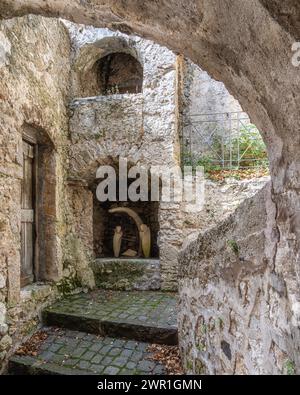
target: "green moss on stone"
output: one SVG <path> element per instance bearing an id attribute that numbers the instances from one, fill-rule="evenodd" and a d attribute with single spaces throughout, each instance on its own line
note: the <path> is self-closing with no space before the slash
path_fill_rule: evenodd
<path id="1" fill-rule="evenodd" d="M 228 245 L 237 256 L 239 253 L 239 247 L 236 241 L 234 240 L 228 240 Z"/>
<path id="2" fill-rule="evenodd" d="M 205 367 L 200 359 L 196 359 L 195 362 L 195 372 L 193 372 L 197 375 L 204 374 L 205 372 Z"/>
<path id="3" fill-rule="evenodd" d="M 108 264 L 99 264 L 94 266 L 94 270 L 95 280 L 97 287 L 105 289 L 122 290 L 130 290 L 136 282 L 144 273 L 144 266 L 140 264 L 114 261 Z"/>
<path id="4" fill-rule="evenodd" d="M 296 371 L 295 367 L 295 363 L 292 361 L 291 360 L 287 360 L 284 365 L 283 370 L 284 370 L 284 374 L 289 375 L 295 375 Z"/>
<path id="5" fill-rule="evenodd" d="M 197 348 L 200 352 L 205 352 L 206 351 L 206 347 L 205 343 L 201 343 L 203 342 L 200 343 L 196 346 Z"/>
<path id="6" fill-rule="evenodd" d="M 186 367 L 188 371 L 193 371 L 193 365 L 192 361 L 188 360 L 186 362 Z"/>
<path id="7" fill-rule="evenodd" d="M 31 321 L 24 323 L 22 327 L 22 331 L 23 335 L 27 336 L 32 334 L 37 328 L 38 322 L 35 320 L 31 320 Z"/>
<path id="8" fill-rule="evenodd" d="M 61 281 L 56 284 L 59 293 L 60 293 L 64 295 L 67 295 L 71 293 L 77 288 L 79 288 L 81 285 L 80 281 L 78 279 L 76 275 L 75 277 L 67 278 L 67 277 L 62 279 Z"/>
<path id="9" fill-rule="evenodd" d="M 224 328 L 224 323 L 222 318 L 220 317 L 218 317 L 218 322 L 220 330 L 223 330 Z"/>

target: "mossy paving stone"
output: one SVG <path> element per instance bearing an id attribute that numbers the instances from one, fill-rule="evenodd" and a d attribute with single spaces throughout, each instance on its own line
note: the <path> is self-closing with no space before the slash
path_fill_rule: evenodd
<path id="1" fill-rule="evenodd" d="M 97 290 L 87 294 L 85 293 L 69 296 L 49 307 L 43 313 L 43 319 L 45 324 L 49 326 L 57 326 L 87 332 L 93 334 L 97 334 L 118 337 L 147 342 L 173 345 L 177 344 L 177 298 L 175 293 L 143 291 L 132 291 L 130 292 Z"/>
<path id="2" fill-rule="evenodd" d="M 151 354 L 147 349 L 150 344 L 147 343 L 135 342 L 136 347 L 133 349 L 128 348 L 129 345 L 133 347 L 133 342 L 129 342 L 126 339 L 102 338 L 96 335 L 88 335 L 88 340 L 84 340 L 86 347 L 78 354 L 78 347 L 75 340 L 87 338 L 80 333 L 81 332 L 60 329 L 48 328 L 44 328 L 51 336 L 52 342 L 45 341 L 36 356 L 15 355 L 10 359 L 9 366 L 9 370 L 10 374 L 21 374 L 40 375 L 44 374 L 59 375 L 64 375 L 109 374 L 162 374 L 166 373 L 164 366 L 158 362 L 150 361 Z M 55 345 L 61 346 L 60 339 L 63 339 L 68 353 L 64 355 L 58 352 L 61 349 Z M 94 352 L 95 344 L 101 346 L 99 352 Z"/>
<path id="3" fill-rule="evenodd" d="M 177 299 L 175 294 L 159 292 L 130 292 L 98 290 L 92 293 L 69 296 L 44 311 L 43 316 L 44 320 L 47 324 L 59 326 L 55 328 L 44 328 L 48 335 L 40 346 L 36 356 L 15 355 L 10 359 L 9 370 L 11 374 L 54 374 L 58 375 L 85 374 L 166 374 L 165 368 L 161 363 L 152 361 L 148 348 L 151 343 L 177 344 Z"/>

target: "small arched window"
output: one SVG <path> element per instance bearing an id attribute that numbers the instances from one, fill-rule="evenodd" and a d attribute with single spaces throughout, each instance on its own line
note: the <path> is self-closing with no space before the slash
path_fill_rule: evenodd
<path id="1" fill-rule="evenodd" d="M 105 56 L 97 61 L 97 79 L 100 95 L 121 94 L 129 93 L 133 94 L 142 92 L 143 78 L 143 68 L 139 61 L 133 56 L 127 53 L 116 52 Z"/>

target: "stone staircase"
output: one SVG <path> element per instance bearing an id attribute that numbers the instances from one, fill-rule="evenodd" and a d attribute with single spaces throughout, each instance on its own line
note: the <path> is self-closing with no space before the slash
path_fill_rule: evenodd
<path id="1" fill-rule="evenodd" d="M 84 374 L 166 374 L 164 365 L 151 359 L 152 354 L 148 347 L 154 344 L 177 345 L 177 304 L 176 295 L 171 293 L 148 291 L 133 291 L 129 292 L 97 290 L 87 294 L 80 294 L 69 296 L 47 308 L 42 313 L 44 328 L 42 329 L 43 339 L 36 352 L 29 355 L 22 355 L 18 352 L 9 359 L 9 374 L 53 374 L 57 375 Z"/>

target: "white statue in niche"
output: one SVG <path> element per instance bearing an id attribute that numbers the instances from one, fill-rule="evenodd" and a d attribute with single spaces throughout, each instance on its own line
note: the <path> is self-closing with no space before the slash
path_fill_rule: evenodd
<path id="1" fill-rule="evenodd" d="M 146 224 L 142 224 L 141 226 L 140 224 L 140 230 L 139 232 L 142 250 L 143 254 L 145 258 L 149 258 L 150 257 L 151 245 L 151 234 L 150 229 Z"/>
<path id="2" fill-rule="evenodd" d="M 122 239 L 123 234 L 121 226 L 116 226 L 114 233 L 113 242 L 113 247 L 114 257 L 118 258 L 120 254 L 121 245 Z"/>

